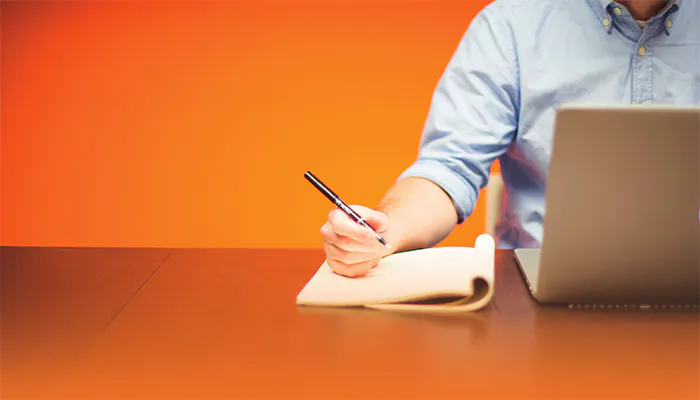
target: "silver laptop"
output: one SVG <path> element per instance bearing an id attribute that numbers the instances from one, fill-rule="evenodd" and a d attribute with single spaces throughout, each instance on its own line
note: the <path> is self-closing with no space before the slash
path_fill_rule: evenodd
<path id="1" fill-rule="evenodd" d="M 542 249 L 515 249 L 515 257 L 534 298 L 541 303 L 551 304 L 658 307 L 698 307 L 700 296 L 700 109 L 663 106 L 621 106 L 617 107 L 568 107 L 558 110 L 547 185 Z"/>

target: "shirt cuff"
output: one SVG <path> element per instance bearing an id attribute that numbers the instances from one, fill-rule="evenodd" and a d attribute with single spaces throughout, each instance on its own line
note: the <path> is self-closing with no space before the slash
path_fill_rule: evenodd
<path id="1" fill-rule="evenodd" d="M 460 224 L 472 213 L 478 194 L 473 185 L 457 172 L 446 165 L 436 160 L 426 159 L 420 159 L 415 162 L 399 176 L 398 181 L 411 177 L 420 177 L 431 181 L 440 187 L 447 193 L 455 207 L 458 217 L 458 224 Z"/>

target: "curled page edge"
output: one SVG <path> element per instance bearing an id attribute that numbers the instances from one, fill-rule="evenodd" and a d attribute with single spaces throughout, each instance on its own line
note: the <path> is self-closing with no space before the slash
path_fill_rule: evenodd
<path id="1" fill-rule="evenodd" d="M 475 257 L 476 263 L 488 266 L 488 271 L 490 271 L 490 276 L 485 276 L 479 275 L 475 276 L 471 283 L 472 287 L 472 296 L 453 302 L 446 304 L 427 305 L 425 304 L 404 304 L 398 303 L 370 304 L 363 306 L 372 309 L 392 311 L 432 313 L 459 313 L 473 311 L 483 308 L 492 300 L 495 289 L 494 277 L 495 271 L 495 243 L 493 237 L 487 234 L 483 234 L 478 236 L 475 242 Z M 483 280 L 485 285 L 478 285 L 478 280 Z"/>

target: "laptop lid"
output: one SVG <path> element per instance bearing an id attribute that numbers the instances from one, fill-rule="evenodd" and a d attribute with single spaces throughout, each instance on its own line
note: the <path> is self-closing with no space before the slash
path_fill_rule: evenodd
<path id="1" fill-rule="evenodd" d="M 620 107 L 577 107 L 560 108 L 555 123 L 555 133 L 546 191 L 546 212 L 544 220 L 544 233 L 539 263 L 536 298 L 543 303 L 591 303 L 698 304 L 700 294 L 700 108 L 632 106 Z"/>

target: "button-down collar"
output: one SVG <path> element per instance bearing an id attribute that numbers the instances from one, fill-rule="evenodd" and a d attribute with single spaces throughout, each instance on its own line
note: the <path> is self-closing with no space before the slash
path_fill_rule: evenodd
<path id="1" fill-rule="evenodd" d="M 613 17 L 611 13 L 615 14 L 617 16 L 622 14 L 622 6 L 614 2 L 614 0 L 587 0 L 595 12 L 603 28 L 608 33 L 610 33 L 613 26 Z M 652 17 L 649 22 L 659 18 L 664 18 L 663 25 L 666 34 L 669 35 L 674 23 L 673 18 L 673 14 L 680 8 L 682 0 L 670 0 L 665 8 L 656 16 Z"/>

